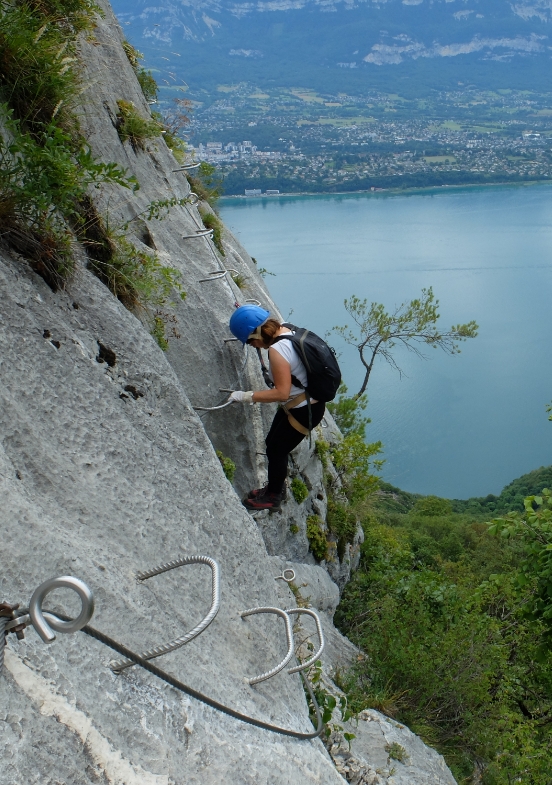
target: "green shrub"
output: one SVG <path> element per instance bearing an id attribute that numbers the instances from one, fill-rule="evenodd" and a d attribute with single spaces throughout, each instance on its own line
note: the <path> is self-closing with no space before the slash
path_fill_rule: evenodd
<path id="1" fill-rule="evenodd" d="M 328 498 L 327 518 L 327 526 L 330 532 L 336 536 L 338 554 L 341 561 L 345 552 L 345 548 L 347 544 L 352 544 L 357 530 L 357 519 L 354 513 L 345 502 L 341 502 L 331 497 Z"/>
<path id="2" fill-rule="evenodd" d="M 318 516 L 312 515 L 307 518 L 307 537 L 309 544 L 311 550 L 316 559 L 320 561 L 327 558 L 327 542 L 325 533 L 323 527 L 324 525 L 322 520 Z"/>
<path id="3" fill-rule="evenodd" d="M 222 192 L 222 180 L 215 167 L 203 161 L 198 168 L 196 175 L 186 174 L 187 178 L 193 192 L 197 194 L 201 200 L 207 201 L 213 208 Z"/>
<path id="4" fill-rule="evenodd" d="M 71 136 L 52 123 L 32 134 L 22 132 L 21 123 L 12 119 L 12 112 L 4 105 L 0 105 L 0 117 L 9 134 L 9 141 L 0 135 L 0 222 L 4 239 L 28 259 L 34 270 L 41 275 L 54 290 L 63 286 L 73 270 L 71 227 L 79 236 L 83 228 L 83 206 L 87 198 L 87 191 L 90 186 L 110 182 L 129 187 L 133 184 L 117 165 L 99 163 L 94 160 L 88 147 L 83 144 L 77 144 Z"/>
<path id="5" fill-rule="evenodd" d="M 228 457 L 223 454 L 220 450 L 216 450 L 216 454 L 221 464 L 224 473 L 229 482 L 232 483 L 235 475 L 236 467 L 235 463 Z"/>
<path id="6" fill-rule="evenodd" d="M 430 495 L 417 500 L 413 509 L 413 513 L 416 514 L 429 517 L 447 515 L 452 512 L 452 505 L 450 501 L 439 497 Z"/>
<path id="7" fill-rule="evenodd" d="M 338 389 L 338 397 L 333 401 L 328 403 L 327 407 L 336 422 L 337 425 L 344 436 L 354 433 L 359 435 L 364 438 L 366 425 L 372 421 L 368 418 L 363 416 L 362 412 L 366 409 L 368 402 L 366 393 L 358 398 L 351 398 L 346 396 L 348 389 L 343 382 Z"/>
<path id="8" fill-rule="evenodd" d="M 404 747 L 397 742 L 393 742 L 385 748 L 390 758 L 399 762 L 404 763 L 408 760 L 408 755 Z"/>
<path id="9" fill-rule="evenodd" d="M 76 37 L 82 30 L 94 28 L 95 13 L 101 10 L 88 0 L 44 0 L 31 0 L 25 3 L 2 3 L 0 14 L 0 93 L 3 99 L 9 103 L 17 118 L 23 122 L 26 129 L 34 133 L 57 116 L 63 121 L 65 126 L 76 130 L 76 123 L 68 111 L 77 96 L 79 88 L 79 79 L 76 69 Z"/>
<path id="10" fill-rule="evenodd" d="M 116 127 L 120 138 L 122 142 L 129 141 L 134 151 L 141 150 L 145 150 L 145 142 L 149 139 L 160 137 L 162 133 L 162 125 L 156 120 L 143 118 L 138 113 L 133 103 L 122 99 L 117 101 L 118 110 Z"/>
<path id="11" fill-rule="evenodd" d="M 298 525 L 294 524 L 290 524 L 290 531 L 292 534 L 296 534 L 299 533 L 299 529 Z"/>
<path id="12" fill-rule="evenodd" d="M 377 490 L 379 485 L 379 479 L 373 472 L 380 471 L 383 461 L 375 458 L 382 450 L 381 442 L 367 444 L 357 431 L 353 431 L 341 439 L 330 448 L 330 456 L 342 485 L 342 491 L 351 503 L 359 502 Z"/>
<path id="13" fill-rule="evenodd" d="M 292 493 L 297 504 L 300 504 L 306 500 L 308 496 L 308 489 L 306 485 L 302 480 L 295 476 L 291 481 L 290 485 Z"/>
<path id="14" fill-rule="evenodd" d="M 151 72 L 140 65 L 140 60 L 143 59 L 143 54 L 125 40 L 122 44 L 124 50 L 130 63 L 136 74 L 139 83 L 145 98 L 149 102 L 156 102 L 158 93 L 158 86 Z"/>
<path id="15" fill-rule="evenodd" d="M 223 226 L 222 223 L 216 214 L 209 212 L 200 211 L 203 223 L 205 228 L 213 230 L 212 238 L 215 245 L 222 256 L 225 256 L 225 251 L 222 242 L 222 230 Z M 233 277 L 235 283 L 237 278 Z M 240 288 L 239 284 L 237 284 Z"/>
<path id="16" fill-rule="evenodd" d="M 162 265 L 156 253 L 139 249 L 122 234 L 104 231 L 103 245 L 88 248 L 89 256 L 89 267 L 120 301 L 130 310 L 142 307 L 146 310 L 151 307 L 164 305 L 175 290 L 183 300 L 185 295 L 180 282 L 180 272 L 176 269 Z"/>
<path id="17" fill-rule="evenodd" d="M 324 470 L 328 468 L 329 457 L 330 447 L 329 443 L 323 439 L 317 439 L 315 443 L 315 453 L 321 462 Z"/>

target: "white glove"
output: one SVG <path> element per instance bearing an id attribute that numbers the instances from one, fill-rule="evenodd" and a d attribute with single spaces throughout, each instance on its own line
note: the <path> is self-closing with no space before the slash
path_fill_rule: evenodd
<path id="1" fill-rule="evenodd" d="M 253 391 L 246 391 L 248 392 L 240 391 L 235 391 L 230 394 L 229 401 L 253 404 Z"/>

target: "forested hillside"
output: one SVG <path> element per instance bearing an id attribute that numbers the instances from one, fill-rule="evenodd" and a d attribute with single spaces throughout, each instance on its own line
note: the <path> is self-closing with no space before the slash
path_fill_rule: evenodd
<path id="1" fill-rule="evenodd" d="M 542 467 L 510 483 L 498 497 L 454 501 L 406 493 L 386 484 L 359 511 L 365 535 L 359 569 L 345 590 L 336 617 L 340 628 L 366 653 L 352 672 L 343 675 L 341 685 L 348 693 L 351 710 L 374 707 L 405 723 L 443 753 L 459 782 L 507 785 L 514 782 L 541 785 L 552 782 L 550 768 L 552 749 L 552 654 L 550 644 L 552 514 L 549 497 L 536 495 L 552 483 L 552 467 Z M 518 510 L 492 526 L 486 522 L 494 515 L 504 515 L 509 510 Z"/>

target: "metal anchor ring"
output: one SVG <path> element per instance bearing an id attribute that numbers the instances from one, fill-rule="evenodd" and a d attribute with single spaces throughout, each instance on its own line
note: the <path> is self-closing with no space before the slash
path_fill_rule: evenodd
<path id="1" fill-rule="evenodd" d="M 279 580 L 279 579 L 283 580 L 288 584 L 294 581 L 296 576 L 294 570 L 290 568 L 283 569 L 283 575 L 275 576 L 274 580 Z"/>
<path id="2" fill-rule="evenodd" d="M 160 645 L 140 654 L 143 659 L 149 660 L 166 654 L 185 645 L 202 633 L 211 623 L 218 613 L 220 602 L 220 571 L 218 563 L 210 557 L 197 555 L 183 557 L 161 565 L 150 570 L 138 573 L 136 579 L 140 583 L 152 577 L 182 566 L 193 564 L 205 564 L 210 567 L 212 575 L 211 589 L 212 593 L 211 606 L 208 613 L 199 624 L 186 634 L 168 643 Z M 109 664 L 114 672 L 118 673 L 136 664 L 130 660 L 113 661 Z"/>
<path id="3" fill-rule="evenodd" d="M 242 618 L 251 615 L 263 613 L 270 613 L 278 615 L 284 619 L 288 650 L 286 655 L 282 661 L 276 666 L 270 670 L 256 677 L 246 678 L 247 683 L 253 685 L 266 680 L 277 674 L 288 664 L 294 653 L 294 644 L 291 621 L 286 611 L 273 607 L 261 607 L 257 608 L 249 609 L 240 614 Z"/>
<path id="4" fill-rule="evenodd" d="M 317 661 L 321 655 L 325 647 L 325 643 L 321 623 L 318 614 L 310 609 L 298 607 L 286 610 L 286 614 L 305 614 L 311 616 L 315 621 L 317 633 L 319 640 L 319 648 L 313 656 L 298 666 L 288 669 L 288 674 L 292 674 L 307 669 Z"/>
<path id="5" fill-rule="evenodd" d="M 63 576 L 47 580 L 35 589 L 30 601 L 28 613 L 32 624 L 44 643 L 48 644 L 53 642 L 56 638 L 54 630 L 61 633 L 73 633 L 83 628 L 92 617 L 94 610 L 94 600 L 93 593 L 83 581 L 71 576 Z M 68 621 L 63 621 L 57 618 L 54 614 L 43 612 L 42 604 L 47 594 L 58 588 L 67 588 L 75 591 L 81 600 L 82 606 L 80 613 L 76 618 Z"/>

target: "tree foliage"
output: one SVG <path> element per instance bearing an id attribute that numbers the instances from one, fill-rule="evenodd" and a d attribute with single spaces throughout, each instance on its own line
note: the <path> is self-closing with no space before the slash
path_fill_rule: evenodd
<path id="1" fill-rule="evenodd" d="M 419 497 L 406 513 L 395 511 L 376 496 L 371 498 L 362 521 L 365 534 L 360 567 L 345 590 L 335 618 L 339 626 L 367 655 L 340 679 L 354 712 L 370 706 L 397 718 L 444 754 L 459 783 L 480 783 L 484 785 L 551 785 L 550 761 L 552 752 L 552 651 L 547 642 L 551 553 L 550 495 L 543 493 L 541 498 L 527 499 L 525 515 L 509 516 L 491 526 L 469 514 L 452 514 L 446 500 Z"/>
<path id="2" fill-rule="evenodd" d="M 357 328 L 350 329 L 348 325 L 335 327 L 334 331 L 341 335 L 347 343 L 356 347 L 365 370 L 364 380 L 355 397 L 359 398 L 365 392 L 374 364 L 375 359 L 379 355 L 400 373 L 401 370 L 395 359 L 393 350 L 399 344 L 420 357 L 425 357 L 419 346 L 424 344 L 433 348 L 440 348 L 448 354 L 456 354 L 460 352 L 459 343 L 469 338 L 477 337 L 478 325 L 473 320 L 465 324 L 458 324 L 443 332 L 437 328 L 439 301 L 435 299 L 433 288 L 422 289 L 421 297 L 403 303 L 388 312 L 383 304 L 373 303 L 369 305 L 366 299 L 362 300 L 355 295 L 343 302 L 347 311 L 355 323 Z"/>

